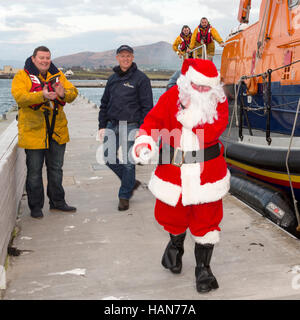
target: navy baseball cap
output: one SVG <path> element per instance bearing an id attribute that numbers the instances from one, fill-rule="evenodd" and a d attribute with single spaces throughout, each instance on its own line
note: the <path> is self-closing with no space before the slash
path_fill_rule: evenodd
<path id="1" fill-rule="evenodd" d="M 118 54 L 122 51 L 127 51 L 131 53 L 132 53 L 134 52 L 133 48 L 127 45 L 122 45 L 117 49 L 116 53 Z"/>

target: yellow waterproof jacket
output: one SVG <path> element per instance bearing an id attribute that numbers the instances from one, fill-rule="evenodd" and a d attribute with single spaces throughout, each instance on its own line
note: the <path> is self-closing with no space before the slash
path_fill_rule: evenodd
<path id="1" fill-rule="evenodd" d="M 45 118 L 43 111 L 46 109 L 50 110 L 49 121 L 52 122 L 53 110 L 49 105 L 49 101 L 43 97 L 43 92 L 30 92 L 32 85 L 30 77 L 24 70 L 20 70 L 15 76 L 12 82 L 12 87 L 11 92 L 19 107 L 18 116 L 18 146 L 25 149 L 48 149 L 48 136 Z M 54 131 L 52 137 L 56 141 L 60 144 L 66 144 L 69 140 L 69 136 L 66 116 L 61 105 L 59 105 L 55 123 Z M 37 76 L 42 82 L 48 81 L 55 76 L 60 76 L 59 81 L 65 89 L 65 96 L 63 102 L 70 103 L 77 97 L 78 91 L 66 78 L 64 74 L 56 68 L 57 73 L 52 74 L 48 70 L 46 80 L 40 75 Z M 33 110 L 30 106 L 42 103 L 42 106 L 37 110 Z"/>
<path id="2" fill-rule="evenodd" d="M 191 50 L 201 45 L 201 43 L 197 42 L 198 26 L 194 31 L 191 38 L 190 48 Z M 212 27 L 210 27 L 211 29 L 211 33 L 212 39 L 218 42 L 219 43 L 223 42 L 222 38 L 221 37 L 216 29 Z M 208 56 L 214 56 L 215 50 L 215 45 L 214 41 L 211 41 L 210 43 L 206 45 L 207 53 Z M 196 50 L 196 55 L 201 58 L 202 56 L 202 48 Z"/>
<path id="3" fill-rule="evenodd" d="M 186 53 L 186 49 L 185 51 L 182 51 L 180 48 L 182 42 L 182 38 L 180 34 L 175 40 L 173 44 L 173 50 L 178 54 L 183 55 Z M 185 40 L 190 40 L 191 36 L 191 34 L 187 36 L 184 36 L 183 39 Z"/>

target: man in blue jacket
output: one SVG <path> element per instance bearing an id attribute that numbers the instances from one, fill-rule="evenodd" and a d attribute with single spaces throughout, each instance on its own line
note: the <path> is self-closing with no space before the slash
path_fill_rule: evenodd
<path id="1" fill-rule="evenodd" d="M 135 164 L 130 151 L 134 143 L 135 135 L 147 114 L 153 106 L 153 100 L 151 84 L 149 78 L 137 68 L 137 65 L 133 62 L 134 58 L 133 49 L 127 45 L 122 45 L 117 49 L 116 58 L 119 65 L 113 68 L 114 74 L 109 77 L 101 101 L 99 116 L 99 135 L 100 143 L 105 143 L 105 151 L 104 153 L 106 165 L 119 177 L 121 184 L 119 191 L 119 200 L 118 209 L 121 211 L 129 209 L 129 200 L 132 196 L 134 191 L 139 187 L 140 183 L 135 177 Z M 122 159 L 118 159 L 118 152 L 120 146 L 121 148 Z"/>

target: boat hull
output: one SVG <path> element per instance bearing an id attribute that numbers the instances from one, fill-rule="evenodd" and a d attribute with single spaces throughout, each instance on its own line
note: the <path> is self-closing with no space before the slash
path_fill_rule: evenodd
<path id="1" fill-rule="evenodd" d="M 290 193 L 290 180 L 287 171 L 286 164 L 287 148 L 271 148 L 267 146 L 265 147 L 258 145 L 249 145 L 245 143 L 244 144 L 237 141 L 223 141 L 226 151 L 226 160 L 229 168 L 233 170 L 275 186 L 282 189 L 288 193 Z M 300 149 L 292 149 L 289 156 L 288 163 L 291 181 L 298 201 L 300 201 L 300 166 L 299 162 L 300 156 Z"/>
<path id="2" fill-rule="evenodd" d="M 299 163 L 300 155 L 300 149 L 291 149 L 288 163 L 289 165 L 290 176 L 288 175 L 286 165 L 287 148 L 272 148 L 256 144 L 248 144 L 228 139 L 224 134 L 221 140 L 225 147 L 225 155 L 227 164 L 234 178 L 231 182 L 232 186 L 231 193 L 250 205 L 266 216 L 266 206 L 261 210 L 262 206 L 258 200 L 265 191 L 271 193 L 280 193 L 280 199 L 277 207 L 284 206 L 289 218 L 289 223 L 283 222 L 277 217 L 273 217 L 276 222 L 283 227 L 289 229 L 295 229 L 296 219 L 296 215 L 294 207 L 290 179 L 296 200 L 300 203 L 300 167 Z M 243 189 L 239 186 L 244 178 Z M 252 186 L 256 184 L 256 189 Z"/>
<path id="3" fill-rule="evenodd" d="M 238 173 L 232 172 L 231 177 L 231 182 L 230 193 L 241 200 L 272 221 L 289 232 L 294 234 L 296 229 L 297 223 L 292 205 L 287 200 L 286 194 L 279 189 L 263 182 L 250 177 L 246 177 Z"/>

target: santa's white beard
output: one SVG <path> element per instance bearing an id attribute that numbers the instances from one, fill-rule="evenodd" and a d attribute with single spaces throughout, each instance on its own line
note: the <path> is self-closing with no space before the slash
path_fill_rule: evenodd
<path id="1" fill-rule="evenodd" d="M 208 92 L 198 92 L 197 90 L 193 89 L 190 83 L 190 80 L 184 76 L 180 76 L 177 82 L 179 90 L 179 99 L 182 105 L 186 108 L 179 111 L 177 115 L 177 119 L 185 128 L 191 129 L 199 125 L 207 123 L 212 124 L 216 118 L 218 120 L 217 107 L 219 102 L 224 102 L 226 98 L 224 91 L 221 84 L 211 88 Z"/>

